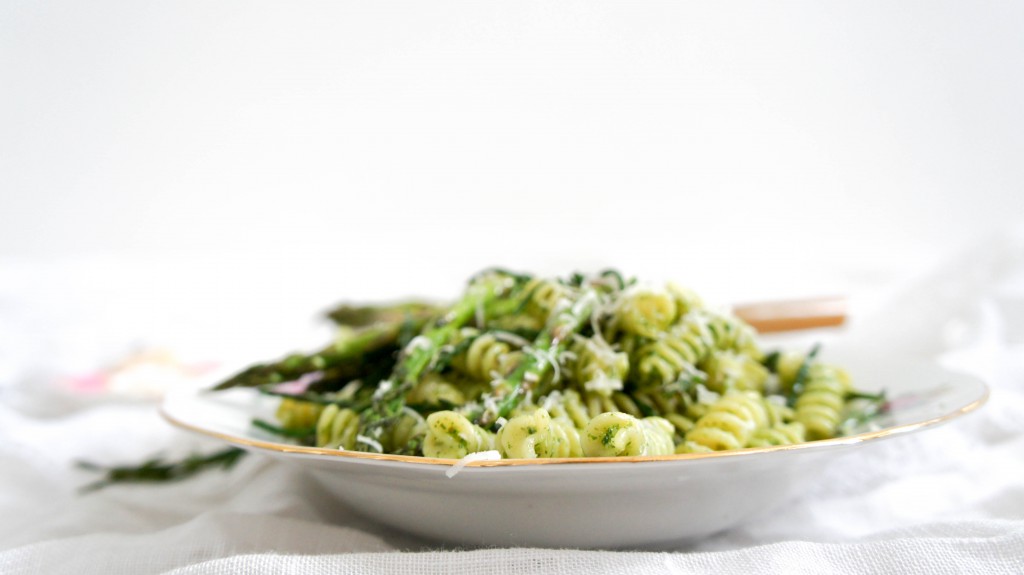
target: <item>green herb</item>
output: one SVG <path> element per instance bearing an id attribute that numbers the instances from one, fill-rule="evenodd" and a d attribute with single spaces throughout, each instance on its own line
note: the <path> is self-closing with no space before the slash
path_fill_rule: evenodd
<path id="1" fill-rule="evenodd" d="M 619 271 L 614 269 L 607 269 L 600 272 L 599 275 L 603 278 L 611 278 L 616 281 L 618 290 L 624 290 L 628 284 L 635 283 L 635 279 L 630 280 L 627 284 L 627 282 Z"/>
<path id="2" fill-rule="evenodd" d="M 620 426 L 618 425 L 611 425 L 605 432 L 602 437 L 601 442 L 606 447 L 610 445 L 614 440 L 615 435 L 619 432 Z"/>
<path id="3" fill-rule="evenodd" d="M 193 454 L 178 462 L 166 462 L 158 456 L 137 466 L 125 466 L 105 467 L 91 462 L 81 461 L 77 463 L 78 467 L 91 471 L 105 473 L 104 478 L 80 488 L 82 492 L 92 492 L 112 485 L 126 483 L 158 483 L 175 481 L 187 478 L 209 469 L 220 468 L 226 470 L 230 469 L 247 453 L 239 448 L 232 447 L 207 455 Z"/>
<path id="4" fill-rule="evenodd" d="M 885 391 L 874 394 L 864 392 L 854 391 L 846 394 L 846 402 L 842 414 L 843 419 L 840 428 L 843 435 L 850 435 L 856 433 L 861 427 L 888 412 L 889 406 Z"/>
<path id="5" fill-rule="evenodd" d="M 820 343 L 816 343 L 808 353 L 800 367 L 794 379 L 787 401 L 790 407 L 794 406 L 798 397 L 802 394 L 809 371 L 815 357 L 818 353 L 820 349 Z"/>

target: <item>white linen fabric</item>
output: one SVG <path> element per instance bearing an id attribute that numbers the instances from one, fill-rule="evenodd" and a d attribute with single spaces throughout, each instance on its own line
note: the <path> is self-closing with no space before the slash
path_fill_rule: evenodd
<path id="1" fill-rule="evenodd" d="M 15 262 L 0 263 L 0 359 L 0 570 L 5 573 L 293 573 L 716 573 L 1023 573 L 1024 561 L 1024 236 L 1011 234 L 957 258 L 899 290 L 886 291 L 868 317 L 855 323 L 842 338 L 869 351 L 930 357 L 949 367 L 976 373 L 992 386 L 991 400 L 983 409 L 946 425 L 863 448 L 822 474 L 801 497 L 734 529 L 697 542 L 653 550 L 591 551 L 556 549 L 444 549 L 365 520 L 335 502 L 303 470 L 250 455 L 229 472 L 213 471 L 176 484 L 117 486 L 83 495 L 77 489 L 96 477 L 73 466 L 81 458 L 108 464 L 136 462 L 158 451 L 169 457 L 219 448 L 216 443 L 175 431 L 157 416 L 153 402 L 106 395 L 84 401 L 51 384 L 58 375 L 109 360 L 113 353 L 90 335 L 119 320 L 107 315 L 68 323 L 59 306 L 34 287 L 52 278 L 38 269 Z M 88 306 L 87 298 L 63 305 Z"/>

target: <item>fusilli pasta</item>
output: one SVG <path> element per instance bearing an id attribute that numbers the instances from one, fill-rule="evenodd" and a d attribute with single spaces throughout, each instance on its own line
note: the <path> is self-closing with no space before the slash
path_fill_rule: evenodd
<path id="1" fill-rule="evenodd" d="M 267 424 L 261 427 L 319 447 L 457 459 L 476 452 L 496 450 L 507 459 L 665 455 L 776 446 L 830 438 L 848 429 L 850 407 L 874 400 L 872 416 L 884 409 L 884 396 L 856 393 L 845 370 L 817 359 L 816 351 L 763 353 L 752 328 L 731 315 L 712 311 L 693 292 L 671 283 L 664 287 L 641 285 L 610 270 L 592 277 L 576 274 L 565 280 L 533 277 L 496 269 L 474 276 L 461 300 L 428 318 L 429 307 L 373 307 L 373 317 L 395 318 L 419 309 L 415 322 L 348 325 L 345 339 L 313 356 L 294 354 L 277 363 L 261 364 L 243 372 L 235 381 L 258 382 L 268 394 L 285 395 L 272 386 L 301 375 L 309 390 L 283 397 L 276 413 L 280 428 Z"/>

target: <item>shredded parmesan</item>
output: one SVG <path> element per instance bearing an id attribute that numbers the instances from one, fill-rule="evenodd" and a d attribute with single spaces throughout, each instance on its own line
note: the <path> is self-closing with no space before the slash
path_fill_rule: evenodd
<path id="1" fill-rule="evenodd" d="M 390 391 L 393 386 L 393 382 L 389 380 L 382 380 L 379 384 L 373 395 L 373 400 L 380 400 Z"/>
<path id="2" fill-rule="evenodd" d="M 404 414 L 408 415 L 416 420 L 421 423 L 425 421 L 425 420 L 421 414 L 411 408 L 407 406 L 403 406 L 402 410 Z"/>
<path id="3" fill-rule="evenodd" d="M 563 313 L 567 310 L 571 309 L 572 305 L 571 301 L 567 297 L 561 296 L 555 303 L 551 312 L 553 316 L 554 315 L 559 315 Z"/>
<path id="4" fill-rule="evenodd" d="M 519 347 L 525 347 L 529 346 L 529 341 L 522 337 L 510 332 L 502 331 L 495 331 L 491 333 L 495 339 L 506 343 L 510 343 Z"/>
<path id="5" fill-rule="evenodd" d="M 434 345 L 430 339 L 422 335 L 417 335 L 408 343 L 404 350 L 407 355 L 412 353 L 421 349 L 431 349 Z"/>
<path id="6" fill-rule="evenodd" d="M 551 364 L 553 371 L 554 381 L 560 381 L 561 377 L 561 373 L 557 354 L 554 349 L 541 350 L 533 347 L 525 347 L 524 351 L 532 355 L 537 361 L 539 367 L 543 367 L 544 363 Z M 529 372 L 525 375 L 529 375 L 533 372 Z"/>
<path id="7" fill-rule="evenodd" d="M 707 389 L 703 384 L 697 384 L 696 387 L 697 402 L 703 404 L 712 404 L 720 398 L 720 394 Z"/>
<path id="8" fill-rule="evenodd" d="M 494 396 L 489 394 L 482 395 L 482 399 L 485 413 L 490 414 L 496 416 L 499 412 L 499 407 L 497 401 Z"/>
<path id="9" fill-rule="evenodd" d="M 542 404 L 543 409 L 549 412 L 555 407 L 561 404 L 562 400 L 562 395 L 559 390 L 554 390 L 545 398 Z"/>
<path id="10" fill-rule="evenodd" d="M 448 478 L 452 478 L 462 470 L 466 466 L 470 463 L 477 461 L 485 461 L 500 460 L 502 455 L 496 450 L 486 451 L 471 453 L 460 459 L 444 472 Z"/>
<path id="11" fill-rule="evenodd" d="M 378 453 L 383 453 L 383 448 L 380 442 L 379 442 L 374 439 L 361 435 L 357 435 L 356 439 L 358 443 L 363 444 L 373 449 Z"/>
<path id="12" fill-rule="evenodd" d="M 588 391 L 606 392 L 621 391 L 623 388 L 623 383 L 620 379 L 608 377 L 605 373 L 599 371 L 594 378 L 584 384 L 584 388 Z"/>

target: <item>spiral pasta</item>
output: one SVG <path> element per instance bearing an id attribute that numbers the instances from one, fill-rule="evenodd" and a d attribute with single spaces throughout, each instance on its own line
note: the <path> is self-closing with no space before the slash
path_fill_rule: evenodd
<path id="1" fill-rule="evenodd" d="M 459 338 L 472 341 L 465 352 L 456 356 L 452 362 L 453 367 L 470 377 L 480 380 L 488 381 L 509 373 L 522 358 L 522 353 L 513 351 L 508 343 L 499 339 L 494 333 L 481 333 L 473 329 L 463 329 Z"/>
<path id="2" fill-rule="evenodd" d="M 617 352 L 602 339 L 592 338 L 577 338 L 570 348 L 574 358 L 569 362 L 573 379 L 582 389 L 595 392 L 607 396 L 613 392 L 623 389 L 623 384 L 629 372 L 629 359 L 625 353 Z"/>
<path id="3" fill-rule="evenodd" d="M 466 403 L 466 397 L 461 390 L 438 374 L 429 374 L 423 378 L 408 392 L 406 399 L 408 403 L 416 405 L 439 406 L 458 406 Z"/>
<path id="4" fill-rule="evenodd" d="M 289 398 L 283 398 L 276 412 L 276 417 L 280 423 L 282 428 L 289 430 L 304 430 L 312 428 L 316 425 L 321 413 L 323 409 L 323 405 L 317 403 Z"/>
<path id="5" fill-rule="evenodd" d="M 578 392 L 572 389 L 568 389 L 561 392 L 555 391 L 548 396 L 543 403 L 544 407 L 553 417 L 560 418 L 571 421 L 576 428 L 580 429 L 584 428 L 591 418 L 591 414 Z"/>
<path id="6" fill-rule="evenodd" d="M 740 449 L 746 447 L 753 433 L 766 426 L 768 422 L 769 415 L 761 397 L 757 393 L 733 391 L 724 395 L 710 407 L 707 413 L 698 419 L 693 428 L 686 434 L 685 441 L 695 451 Z"/>
<path id="7" fill-rule="evenodd" d="M 259 428 L 304 443 L 331 448 L 452 458 L 495 449 L 505 458 L 539 458 L 593 456 L 662 455 L 774 446 L 830 438 L 885 410 L 884 395 L 856 393 L 843 369 L 816 360 L 817 351 L 763 353 L 752 328 L 731 315 L 707 308 L 693 292 L 671 283 L 663 287 L 640 284 L 613 271 L 591 276 L 576 273 L 563 281 L 495 270 L 474 277 L 460 301 L 446 309 L 434 307 L 430 317 L 391 325 L 349 326 L 346 337 L 313 355 L 293 354 L 276 363 L 260 364 L 241 373 L 235 380 L 281 396 L 274 386 L 300 376 L 307 392 L 295 394 L 293 384 L 275 413 L 281 425 L 258 421 Z M 388 307 L 380 307 L 376 317 L 392 317 Z"/>
<path id="8" fill-rule="evenodd" d="M 541 408 L 529 414 L 518 415 L 509 420 L 496 434 L 496 443 L 499 451 L 504 457 L 533 459 L 534 458 L 548 458 L 579 457 L 583 454 L 578 431 L 568 419 L 553 419 L 545 409 Z"/>
<path id="9" fill-rule="evenodd" d="M 636 371 L 636 379 L 643 386 L 658 386 L 670 384 L 678 380 L 681 376 L 694 369 L 697 363 L 709 354 L 714 347 L 714 334 L 709 330 L 703 317 L 699 315 L 691 315 L 681 323 L 673 327 L 659 338 L 638 348 L 631 359 Z"/>
<path id="10" fill-rule="evenodd" d="M 675 303 L 678 317 L 684 316 L 694 310 L 704 308 L 704 304 L 701 298 L 693 291 L 687 288 L 681 286 L 673 282 L 666 283 L 666 289 L 673 299 Z"/>
<path id="11" fill-rule="evenodd" d="M 409 408 L 405 408 L 393 424 L 384 428 L 380 440 L 384 450 L 391 453 L 412 454 L 417 451 L 427 430 L 426 421 L 420 414 Z"/>
<path id="12" fill-rule="evenodd" d="M 618 300 L 614 313 L 613 321 L 616 327 L 627 333 L 651 338 L 656 337 L 673 323 L 677 316 L 678 308 L 675 297 L 667 290 L 644 286 L 632 286 L 623 292 Z"/>
<path id="13" fill-rule="evenodd" d="M 581 428 L 592 418 L 603 413 L 613 411 L 620 411 L 638 417 L 643 417 L 643 411 L 630 395 L 622 392 L 614 392 L 609 395 L 591 391 L 586 391 L 579 393 L 574 390 L 566 390 L 560 399 L 571 419 Z"/>
<path id="14" fill-rule="evenodd" d="M 784 445 L 788 445 L 805 442 L 806 438 L 805 430 L 803 424 L 799 422 L 775 425 L 757 430 L 751 437 L 746 447 L 766 447 Z"/>
<path id="15" fill-rule="evenodd" d="M 764 355 L 757 342 L 756 333 L 751 327 L 732 315 L 721 314 L 704 311 L 707 327 L 713 334 L 713 345 L 716 350 L 730 350 L 747 355 L 758 361 L 762 360 Z"/>
<path id="16" fill-rule="evenodd" d="M 800 370 L 807 358 L 807 354 L 791 351 L 787 351 L 776 354 L 774 358 L 773 366 L 780 382 L 784 389 L 789 390 L 795 381 Z"/>
<path id="17" fill-rule="evenodd" d="M 523 290 L 526 295 L 524 310 L 528 315 L 544 322 L 560 308 L 570 303 L 572 288 L 558 281 L 550 279 L 535 278 L 527 282 Z"/>
<path id="18" fill-rule="evenodd" d="M 491 450 L 494 446 L 494 435 L 469 421 L 465 416 L 454 411 L 445 410 L 432 413 L 426 419 L 426 434 L 423 444 L 423 454 L 428 457 L 451 459 L 459 459 L 471 453 Z"/>
<path id="19" fill-rule="evenodd" d="M 607 412 L 592 418 L 580 436 L 584 455 L 592 457 L 658 455 L 668 455 L 674 452 L 673 425 L 661 417 L 649 417 L 641 419 L 619 412 Z"/>
<path id="20" fill-rule="evenodd" d="M 849 387 L 845 373 L 835 367 L 823 364 L 814 364 L 809 367 L 804 389 L 797 398 L 795 406 L 795 418 L 806 427 L 807 438 L 811 440 L 827 439 L 835 436 L 841 419 L 841 413 Z"/>
<path id="21" fill-rule="evenodd" d="M 749 355 L 727 350 L 711 352 L 700 366 L 707 376 L 706 386 L 711 390 L 721 393 L 730 389 L 763 392 L 770 372 L 758 361 Z"/>
<path id="22" fill-rule="evenodd" d="M 359 415 L 351 409 L 341 408 L 337 405 L 332 404 L 325 407 L 319 417 L 316 428 L 316 445 L 320 447 L 351 450 L 355 449 L 360 425 Z"/>
<path id="23" fill-rule="evenodd" d="M 691 373 L 716 351 L 732 351 L 749 357 L 759 362 L 763 354 L 757 345 L 752 329 L 733 318 L 699 309 L 689 313 L 657 339 L 638 347 L 631 359 L 636 368 L 637 379 L 643 385 L 668 385 Z"/>

